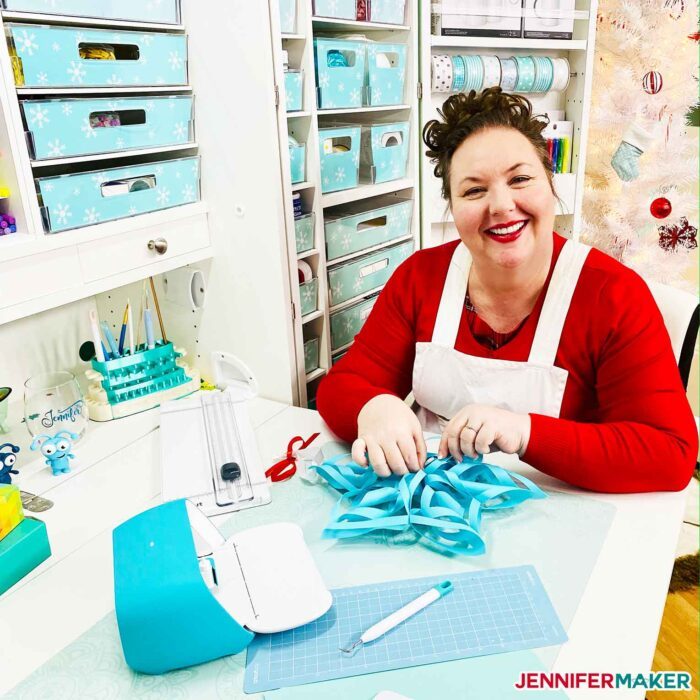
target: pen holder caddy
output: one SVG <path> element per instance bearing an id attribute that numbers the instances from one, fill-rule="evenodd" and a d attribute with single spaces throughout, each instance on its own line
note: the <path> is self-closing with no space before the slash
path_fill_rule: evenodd
<path id="1" fill-rule="evenodd" d="M 181 349 L 175 349 L 171 342 L 157 344 L 152 350 L 140 344 L 134 354 L 99 362 L 93 358 L 92 368 L 85 373 L 90 383 L 86 398 L 90 420 L 103 422 L 141 412 L 157 406 L 166 401 L 183 397 L 199 389 L 200 379 L 198 370 L 188 366 L 183 359 L 186 353 Z"/>

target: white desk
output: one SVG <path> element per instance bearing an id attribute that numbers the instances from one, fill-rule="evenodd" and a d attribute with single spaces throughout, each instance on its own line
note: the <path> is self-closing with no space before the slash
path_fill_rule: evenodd
<path id="1" fill-rule="evenodd" d="M 0 658 L 0 697 L 113 610 L 112 529 L 131 516 L 160 502 L 159 432 L 155 429 L 108 457 L 66 477 L 51 477 L 48 468 L 35 472 L 20 484 L 23 489 L 43 495 L 56 502 L 53 508 L 38 516 L 46 522 L 54 555 L 0 598 L 0 638 L 3 648 Z M 562 648 L 553 671 L 644 672 L 650 669 L 665 601 L 685 500 L 684 492 L 635 495 L 595 495 L 596 499 L 613 503 L 618 511 L 569 630 L 569 640 Z M 332 437 L 317 413 L 257 398 L 250 409 L 264 465 L 269 465 L 284 452 L 290 436 L 322 431 L 318 444 Z M 581 493 L 522 464 L 517 469 L 543 487 Z M 604 691 L 605 697 L 644 698 L 643 689 L 632 691 Z M 601 691 L 568 691 L 570 698 L 602 697 Z"/>

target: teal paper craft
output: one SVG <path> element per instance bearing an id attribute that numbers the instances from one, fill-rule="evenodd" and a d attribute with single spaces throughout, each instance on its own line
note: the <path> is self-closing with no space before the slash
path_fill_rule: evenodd
<path id="1" fill-rule="evenodd" d="M 451 457 L 440 459 L 433 453 L 429 453 L 425 468 L 416 473 L 379 478 L 373 470 L 349 460 L 350 455 L 340 455 L 313 467 L 328 483 L 342 495 L 332 512 L 330 521 L 323 531 L 323 538 L 340 539 L 359 537 L 378 531 L 404 532 L 410 530 L 441 552 L 477 555 L 485 552 L 485 544 L 481 532 L 481 518 L 484 511 L 514 507 L 526 500 L 546 498 L 546 494 L 527 478 L 494 465 L 483 463 L 482 458 L 472 459 L 465 457 L 460 464 Z"/>

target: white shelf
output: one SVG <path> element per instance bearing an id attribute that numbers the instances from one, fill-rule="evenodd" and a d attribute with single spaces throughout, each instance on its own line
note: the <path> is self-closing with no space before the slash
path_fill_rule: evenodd
<path id="1" fill-rule="evenodd" d="M 194 149 L 199 146 L 195 141 L 190 143 L 142 149 L 135 149 L 127 151 L 123 151 L 72 157 L 30 161 L 33 168 L 39 168 L 97 161 L 119 159 L 136 156 L 145 156 L 162 153 L 166 153 Z"/>
<path id="2" fill-rule="evenodd" d="M 370 106 L 354 108 L 328 109 L 320 109 L 316 112 L 319 118 L 328 115 L 360 114 L 367 113 L 373 113 L 393 111 L 407 110 L 411 108 L 411 106 L 407 104 L 398 104 L 400 105 L 378 106 Z"/>
<path id="3" fill-rule="evenodd" d="M 362 184 L 354 188 L 343 190 L 322 195 L 321 202 L 323 208 L 327 208 L 333 206 L 350 202 L 359 201 L 364 199 L 414 187 L 414 180 L 410 177 L 377 184 Z"/>
<path id="4" fill-rule="evenodd" d="M 308 117 L 312 115 L 311 111 L 305 110 L 301 111 L 296 111 L 286 112 L 286 115 L 289 120 L 289 118 Z"/>
<path id="5" fill-rule="evenodd" d="M 313 257 L 314 255 L 318 255 L 319 253 L 318 249 L 314 248 L 308 250 L 297 254 L 297 260 L 301 260 L 305 259 L 309 257 Z"/>
<path id="6" fill-rule="evenodd" d="M 306 36 L 302 34 L 282 33 L 281 36 L 282 40 L 305 40 Z"/>
<path id="7" fill-rule="evenodd" d="M 141 22 L 125 20 L 115 20 L 44 13 L 34 13 L 17 11 L 3 10 L 1 14 L 4 21 L 33 22 L 87 26 L 125 28 L 141 31 L 146 30 L 154 31 L 185 32 L 185 27 L 181 24 L 172 24 Z"/>
<path id="8" fill-rule="evenodd" d="M 306 382 L 308 383 L 326 374 L 327 370 L 324 368 L 320 367 L 312 372 L 306 375 Z"/>
<path id="9" fill-rule="evenodd" d="M 17 87 L 17 95 L 25 97 L 33 96 L 31 97 L 48 95 L 52 96 L 73 95 L 84 96 L 82 95 L 105 94 L 111 95 L 124 94 L 172 93 L 175 92 L 191 92 L 193 88 L 189 85 L 167 86 L 166 85 L 156 86 L 124 87 L 114 86 L 92 87 L 54 87 L 50 88 L 22 87 Z"/>
<path id="10" fill-rule="evenodd" d="M 294 184 L 292 184 L 291 188 L 293 192 L 301 190 L 308 189 L 314 187 L 314 183 L 310 181 L 304 181 Z"/>
<path id="11" fill-rule="evenodd" d="M 378 23 L 354 20 L 314 17 L 312 19 L 314 30 L 319 30 L 334 31 L 341 30 L 348 31 L 366 30 L 368 31 L 377 30 L 410 31 L 409 25 L 399 25 L 384 23 Z"/>
<path id="12" fill-rule="evenodd" d="M 476 48 L 507 49 L 554 50 L 586 51 L 587 45 L 587 40 L 568 40 L 511 38 L 481 37 L 437 36 L 431 36 L 431 45 L 436 48 Z"/>
<path id="13" fill-rule="evenodd" d="M 333 266 L 383 249 L 395 245 L 408 241 L 413 240 L 414 236 L 410 233 L 409 235 L 387 241 L 375 246 L 365 248 L 360 251 L 327 261 L 328 267 Z"/>
<path id="14" fill-rule="evenodd" d="M 351 347 L 354 342 L 354 340 L 349 343 L 338 348 L 332 351 L 332 357 L 336 357 L 337 355 L 346 351 Z"/>
<path id="15" fill-rule="evenodd" d="M 302 325 L 322 317 L 324 314 L 323 309 L 317 309 L 317 310 L 306 315 L 301 317 Z"/>

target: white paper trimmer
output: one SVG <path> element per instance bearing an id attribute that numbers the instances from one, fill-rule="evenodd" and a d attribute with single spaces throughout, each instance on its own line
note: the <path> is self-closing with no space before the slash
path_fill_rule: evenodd
<path id="1" fill-rule="evenodd" d="M 163 502 L 187 498 L 209 516 L 226 513 L 269 503 L 271 498 L 248 412 L 248 400 L 257 394 L 257 386 L 254 378 L 246 366 L 232 355 L 217 352 L 212 355 L 215 380 L 221 391 L 201 392 L 196 397 L 164 403 L 161 407 L 161 453 Z"/>

